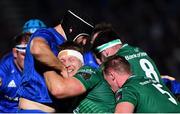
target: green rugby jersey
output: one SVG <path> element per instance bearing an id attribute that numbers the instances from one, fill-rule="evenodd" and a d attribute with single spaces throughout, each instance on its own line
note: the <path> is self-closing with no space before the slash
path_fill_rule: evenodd
<path id="1" fill-rule="evenodd" d="M 128 45 L 129 44 L 124 44 L 121 49 L 117 52 L 117 56 L 118 55 L 125 57 L 126 60 L 130 63 L 131 67 L 131 69 L 133 73 L 134 74 L 138 76 L 146 76 L 150 78 L 154 79 L 159 82 L 163 82 L 161 80 L 160 74 L 153 60 L 148 56 L 146 52 L 145 52 L 141 49 L 137 47 L 133 47 Z"/>
<path id="2" fill-rule="evenodd" d="M 168 90 L 166 86 L 164 86 L 158 82 L 149 78 L 145 77 L 137 76 L 131 76 L 125 83 L 122 88 L 117 91 L 116 94 L 116 101 L 117 103 L 124 102 L 128 102 L 132 103 L 135 107 L 135 112 L 138 113 L 166 113 L 170 112 L 171 113 L 180 112 L 180 106 L 179 102 L 175 100 L 175 98 L 172 93 Z"/>
<path id="3" fill-rule="evenodd" d="M 84 86 L 86 89 L 86 93 L 83 97 L 76 109 L 73 111 L 76 113 L 110 113 L 114 112 L 116 103 L 115 102 L 115 98 L 114 94 L 108 84 L 104 79 L 102 75 L 102 72 L 99 70 L 94 69 L 88 66 L 84 66 L 79 69 L 75 76 L 75 78 L 76 78 L 81 81 L 81 82 Z"/>

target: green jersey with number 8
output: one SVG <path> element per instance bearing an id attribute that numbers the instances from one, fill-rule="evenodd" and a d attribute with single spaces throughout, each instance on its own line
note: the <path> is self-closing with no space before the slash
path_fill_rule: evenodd
<path id="1" fill-rule="evenodd" d="M 117 52 L 117 55 L 125 57 L 126 60 L 130 63 L 133 74 L 140 76 L 146 76 L 150 78 L 154 79 L 159 82 L 163 82 L 161 80 L 160 74 L 153 60 L 148 56 L 146 52 L 145 53 L 142 49 L 135 47 L 129 46 L 128 44 L 124 44 L 121 49 Z"/>

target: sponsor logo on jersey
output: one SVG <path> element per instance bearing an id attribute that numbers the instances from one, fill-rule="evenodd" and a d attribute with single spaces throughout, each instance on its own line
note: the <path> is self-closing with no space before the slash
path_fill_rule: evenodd
<path id="1" fill-rule="evenodd" d="M 77 74 L 81 75 L 85 80 L 86 80 L 90 79 L 91 75 L 92 74 L 86 73 L 81 72 Z"/>
<path id="2" fill-rule="evenodd" d="M 16 85 L 14 81 L 15 80 L 11 80 L 8 85 L 8 87 L 16 87 Z"/>
<path id="3" fill-rule="evenodd" d="M 138 58 L 142 57 L 147 56 L 147 53 L 143 52 L 141 52 L 134 54 L 125 56 L 125 59 L 128 60 L 136 58 Z"/>
<path id="4" fill-rule="evenodd" d="M 157 81 L 150 78 L 145 77 L 145 79 L 148 79 L 142 82 L 139 82 L 140 85 L 145 85 L 151 83 L 159 83 Z"/>
<path id="5" fill-rule="evenodd" d="M 90 79 L 92 75 L 94 75 L 96 73 L 93 69 L 89 68 L 86 68 L 78 70 L 77 74 L 79 75 L 86 80 Z"/>
<path id="6" fill-rule="evenodd" d="M 4 97 L 11 101 L 19 101 L 19 98 L 17 97 L 14 98 L 6 95 L 4 95 Z"/>

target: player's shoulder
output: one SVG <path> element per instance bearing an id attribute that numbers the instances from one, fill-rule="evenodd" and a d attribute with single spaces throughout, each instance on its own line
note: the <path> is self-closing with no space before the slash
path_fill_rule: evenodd
<path id="1" fill-rule="evenodd" d="M 31 37 L 32 39 L 39 36 L 46 35 L 51 35 L 52 33 L 52 28 L 40 28 L 42 29 L 38 29 L 35 33 L 33 33 Z"/>
<path id="2" fill-rule="evenodd" d="M 0 61 L 0 69 L 2 69 L 4 67 L 8 68 L 9 67 L 13 64 L 14 64 L 13 61 L 14 58 L 12 53 L 11 52 L 3 56 L 1 60 Z"/>
<path id="3" fill-rule="evenodd" d="M 1 62 L 7 61 L 13 59 L 13 55 L 12 52 L 10 52 L 6 54 L 1 58 L 0 62 L 3 61 Z"/>
<path id="4" fill-rule="evenodd" d="M 141 83 L 139 82 L 144 82 L 146 79 L 142 76 L 133 75 L 131 76 L 130 76 L 124 85 L 125 86 L 132 86 L 136 87 Z M 135 85 L 137 86 L 134 86 Z"/>
<path id="5" fill-rule="evenodd" d="M 50 29 L 52 28 L 40 28 L 42 29 L 38 29 L 34 34 L 39 33 L 43 33 L 50 32 Z"/>
<path id="6" fill-rule="evenodd" d="M 86 65 L 82 66 L 78 71 L 77 74 L 80 74 L 78 73 L 82 74 L 81 73 L 85 74 L 83 73 L 91 75 L 92 76 L 97 76 L 97 74 L 99 78 L 100 77 L 102 76 L 102 69 L 101 71 L 99 67 L 98 69 L 88 65 Z"/>

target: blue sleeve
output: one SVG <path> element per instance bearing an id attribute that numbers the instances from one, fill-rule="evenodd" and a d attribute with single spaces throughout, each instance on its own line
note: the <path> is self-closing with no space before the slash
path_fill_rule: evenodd
<path id="1" fill-rule="evenodd" d="M 52 38 L 50 31 L 49 33 L 48 29 L 40 29 L 36 31 L 31 37 L 33 39 L 35 37 L 40 37 L 47 41 L 48 45 L 50 45 L 53 37 Z"/>
<path id="2" fill-rule="evenodd" d="M 180 82 L 179 82 L 175 80 L 171 80 L 164 78 L 162 78 L 163 83 L 169 88 L 167 89 L 171 89 L 169 90 L 174 94 L 180 94 Z"/>
<path id="3" fill-rule="evenodd" d="M 84 60 L 85 65 L 88 65 L 94 68 L 99 68 L 99 66 L 92 52 L 91 51 L 87 51 L 89 52 L 86 52 L 83 54 Z"/>
<path id="4" fill-rule="evenodd" d="M 65 41 L 64 37 L 60 34 L 53 28 L 49 28 L 47 29 L 40 29 L 38 30 L 32 35 L 31 40 L 35 37 L 40 37 L 44 39 L 47 43 L 51 49 L 53 53 L 57 56 L 58 52 L 58 46 L 65 42 Z"/>
<path id="5" fill-rule="evenodd" d="M 174 93 L 172 94 L 180 94 L 180 82 L 179 82 L 175 80 L 171 82 L 172 88 L 172 90 L 170 90 Z"/>

